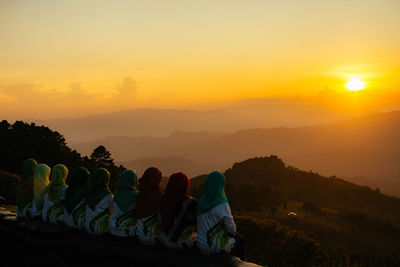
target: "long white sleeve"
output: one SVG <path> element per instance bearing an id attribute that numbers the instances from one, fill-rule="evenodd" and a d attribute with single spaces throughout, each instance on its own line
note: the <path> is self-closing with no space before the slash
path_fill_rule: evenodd
<path id="1" fill-rule="evenodd" d="M 227 231 L 231 233 L 236 233 L 237 227 L 236 229 L 236 225 L 233 219 L 233 217 L 231 213 L 230 206 L 228 205 L 224 205 L 224 210 L 222 219 L 226 228 Z"/>

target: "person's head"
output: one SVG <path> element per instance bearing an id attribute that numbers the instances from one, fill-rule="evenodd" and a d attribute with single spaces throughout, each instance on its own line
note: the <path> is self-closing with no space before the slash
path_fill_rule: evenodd
<path id="1" fill-rule="evenodd" d="M 121 175 L 121 176 L 118 182 L 117 190 L 128 190 L 133 188 L 136 187 L 137 183 L 137 176 L 135 171 L 133 170 L 125 170 Z"/>
<path id="2" fill-rule="evenodd" d="M 161 191 L 160 185 L 162 178 L 162 173 L 158 169 L 154 167 L 151 167 L 147 169 L 146 170 L 141 178 L 140 191 Z"/>
<path id="3" fill-rule="evenodd" d="M 66 166 L 62 164 L 58 164 L 54 166 L 51 172 L 51 183 L 54 184 L 62 185 L 64 184 L 68 174 L 68 170 Z"/>
<path id="4" fill-rule="evenodd" d="M 74 187 L 78 187 L 83 185 L 87 185 L 89 181 L 90 177 L 90 173 L 88 169 L 84 167 L 78 167 L 73 171 L 71 175 L 71 179 L 69 181 L 69 187 L 73 188 Z"/>
<path id="5" fill-rule="evenodd" d="M 198 213 L 201 214 L 207 212 L 218 205 L 223 203 L 227 203 L 228 201 L 226 197 L 224 188 L 225 184 L 225 178 L 223 174 L 217 171 L 212 171 L 206 178 L 204 185 L 204 192 L 198 203 Z"/>
<path id="6" fill-rule="evenodd" d="M 172 193 L 178 195 L 187 195 L 188 193 L 189 184 L 189 180 L 187 176 L 183 173 L 182 172 L 178 172 L 171 175 L 169 180 L 167 186 L 165 193 L 167 194 Z"/>
<path id="7" fill-rule="evenodd" d="M 49 178 L 51 170 L 49 166 L 46 164 L 39 164 L 35 167 L 34 176 L 34 180 L 38 181 L 39 180 L 43 181 L 48 183 L 49 182 Z"/>
<path id="8" fill-rule="evenodd" d="M 91 183 L 90 183 L 93 187 L 104 186 L 108 186 L 110 179 L 110 173 L 107 169 L 103 168 L 98 168 L 94 173 L 93 178 L 92 176 Z"/>
<path id="9" fill-rule="evenodd" d="M 28 159 L 24 161 L 22 168 L 22 172 L 21 179 L 25 179 L 29 177 L 33 177 L 35 169 L 38 164 L 35 159 Z"/>
<path id="10" fill-rule="evenodd" d="M 204 185 L 204 195 L 208 198 L 212 199 L 221 195 L 221 194 L 225 195 L 225 193 L 224 188 L 226 179 L 225 178 L 223 174 L 218 171 L 212 171 L 206 178 Z"/>

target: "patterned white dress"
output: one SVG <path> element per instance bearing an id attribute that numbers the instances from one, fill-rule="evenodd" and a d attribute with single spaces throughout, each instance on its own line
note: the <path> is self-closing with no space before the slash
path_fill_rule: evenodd
<path id="1" fill-rule="evenodd" d="M 75 206 L 75 207 L 70 214 L 66 208 L 64 211 L 64 224 L 70 227 L 76 228 L 80 230 L 84 230 L 85 217 L 86 205 L 86 201 L 82 200 L 79 204 Z"/>
<path id="2" fill-rule="evenodd" d="M 64 221 L 64 205 L 61 201 L 65 200 L 65 194 L 67 187 L 68 186 L 64 186 L 61 192 L 60 198 L 58 202 L 54 203 L 49 199 L 48 192 L 45 193 L 44 197 L 42 213 L 42 220 L 44 221 L 48 221 L 52 223 L 63 223 Z"/>
<path id="3" fill-rule="evenodd" d="M 159 212 L 158 211 L 153 214 L 149 216 L 144 218 L 138 219 L 137 227 L 137 231 L 136 234 L 138 238 L 143 244 L 151 246 L 157 244 L 157 240 L 160 238 L 161 232 L 161 226 L 160 222 L 161 220 L 161 216 Z"/>
<path id="4" fill-rule="evenodd" d="M 87 203 L 85 210 L 85 219 L 84 228 L 88 233 L 96 235 L 102 235 L 108 231 L 109 223 L 112 212 L 113 204 L 113 194 L 108 194 L 96 205 L 94 211 Z"/>
<path id="5" fill-rule="evenodd" d="M 126 237 L 131 236 L 135 236 L 136 234 L 137 223 L 136 210 L 136 202 L 125 212 L 120 209 L 115 201 L 113 204 L 113 213 L 111 216 L 109 227 L 109 233 L 116 236 Z"/>
<path id="6" fill-rule="evenodd" d="M 205 254 L 209 254 L 223 252 L 230 253 L 235 243 L 235 239 L 227 234 L 230 233 L 236 233 L 236 226 L 232 217 L 230 208 L 228 203 L 223 203 L 216 206 L 209 211 L 205 213 L 201 214 L 197 214 L 197 246 L 201 252 Z"/>

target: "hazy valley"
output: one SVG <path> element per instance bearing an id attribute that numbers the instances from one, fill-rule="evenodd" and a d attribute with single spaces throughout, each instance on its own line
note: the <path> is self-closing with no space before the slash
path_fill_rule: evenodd
<path id="1" fill-rule="evenodd" d="M 207 172 L 213 169 L 223 170 L 229 167 L 232 163 L 256 156 L 263 156 L 271 154 L 279 155 L 290 165 L 308 170 L 312 170 L 328 176 L 335 175 L 357 183 L 379 188 L 389 194 L 400 195 L 400 166 L 399 162 L 400 154 L 400 111 L 386 113 L 380 113 L 361 118 L 328 125 L 290 128 L 281 127 L 277 128 L 258 128 L 241 130 L 230 133 L 199 131 L 176 131 L 165 137 L 143 136 L 144 137 L 112 136 L 94 141 L 70 144 L 74 148 L 85 155 L 89 155 L 94 148 L 101 144 L 107 147 L 111 152 L 116 161 L 127 167 L 137 169 L 140 173 L 149 165 L 159 165 L 167 175 L 178 170 L 183 170 L 193 177 Z M 133 119 L 130 125 L 137 125 Z"/>

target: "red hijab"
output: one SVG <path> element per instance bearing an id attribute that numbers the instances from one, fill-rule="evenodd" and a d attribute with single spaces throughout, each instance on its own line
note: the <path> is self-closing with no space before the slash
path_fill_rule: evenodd
<path id="1" fill-rule="evenodd" d="M 151 167 L 146 170 L 141 179 L 139 191 L 137 198 L 137 205 L 136 209 L 137 213 L 137 217 L 138 219 L 147 217 L 155 213 L 158 209 L 160 205 L 162 198 L 162 193 L 160 185 L 162 177 L 161 173 L 156 167 Z"/>
<path id="2" fill-rule="evenodd" d="M 178 200 L 185 196 L 189 195 L 188 194 L 189 181 L 187 176 L 183 172 L 179 172 L 171 175 L 164 196 L 163 194 L 162 202 L 160 207 L 162 224 L 162 228 L 165 233 L 169 232 L 171 228 L 174 221 L 176 207 Z"/>

